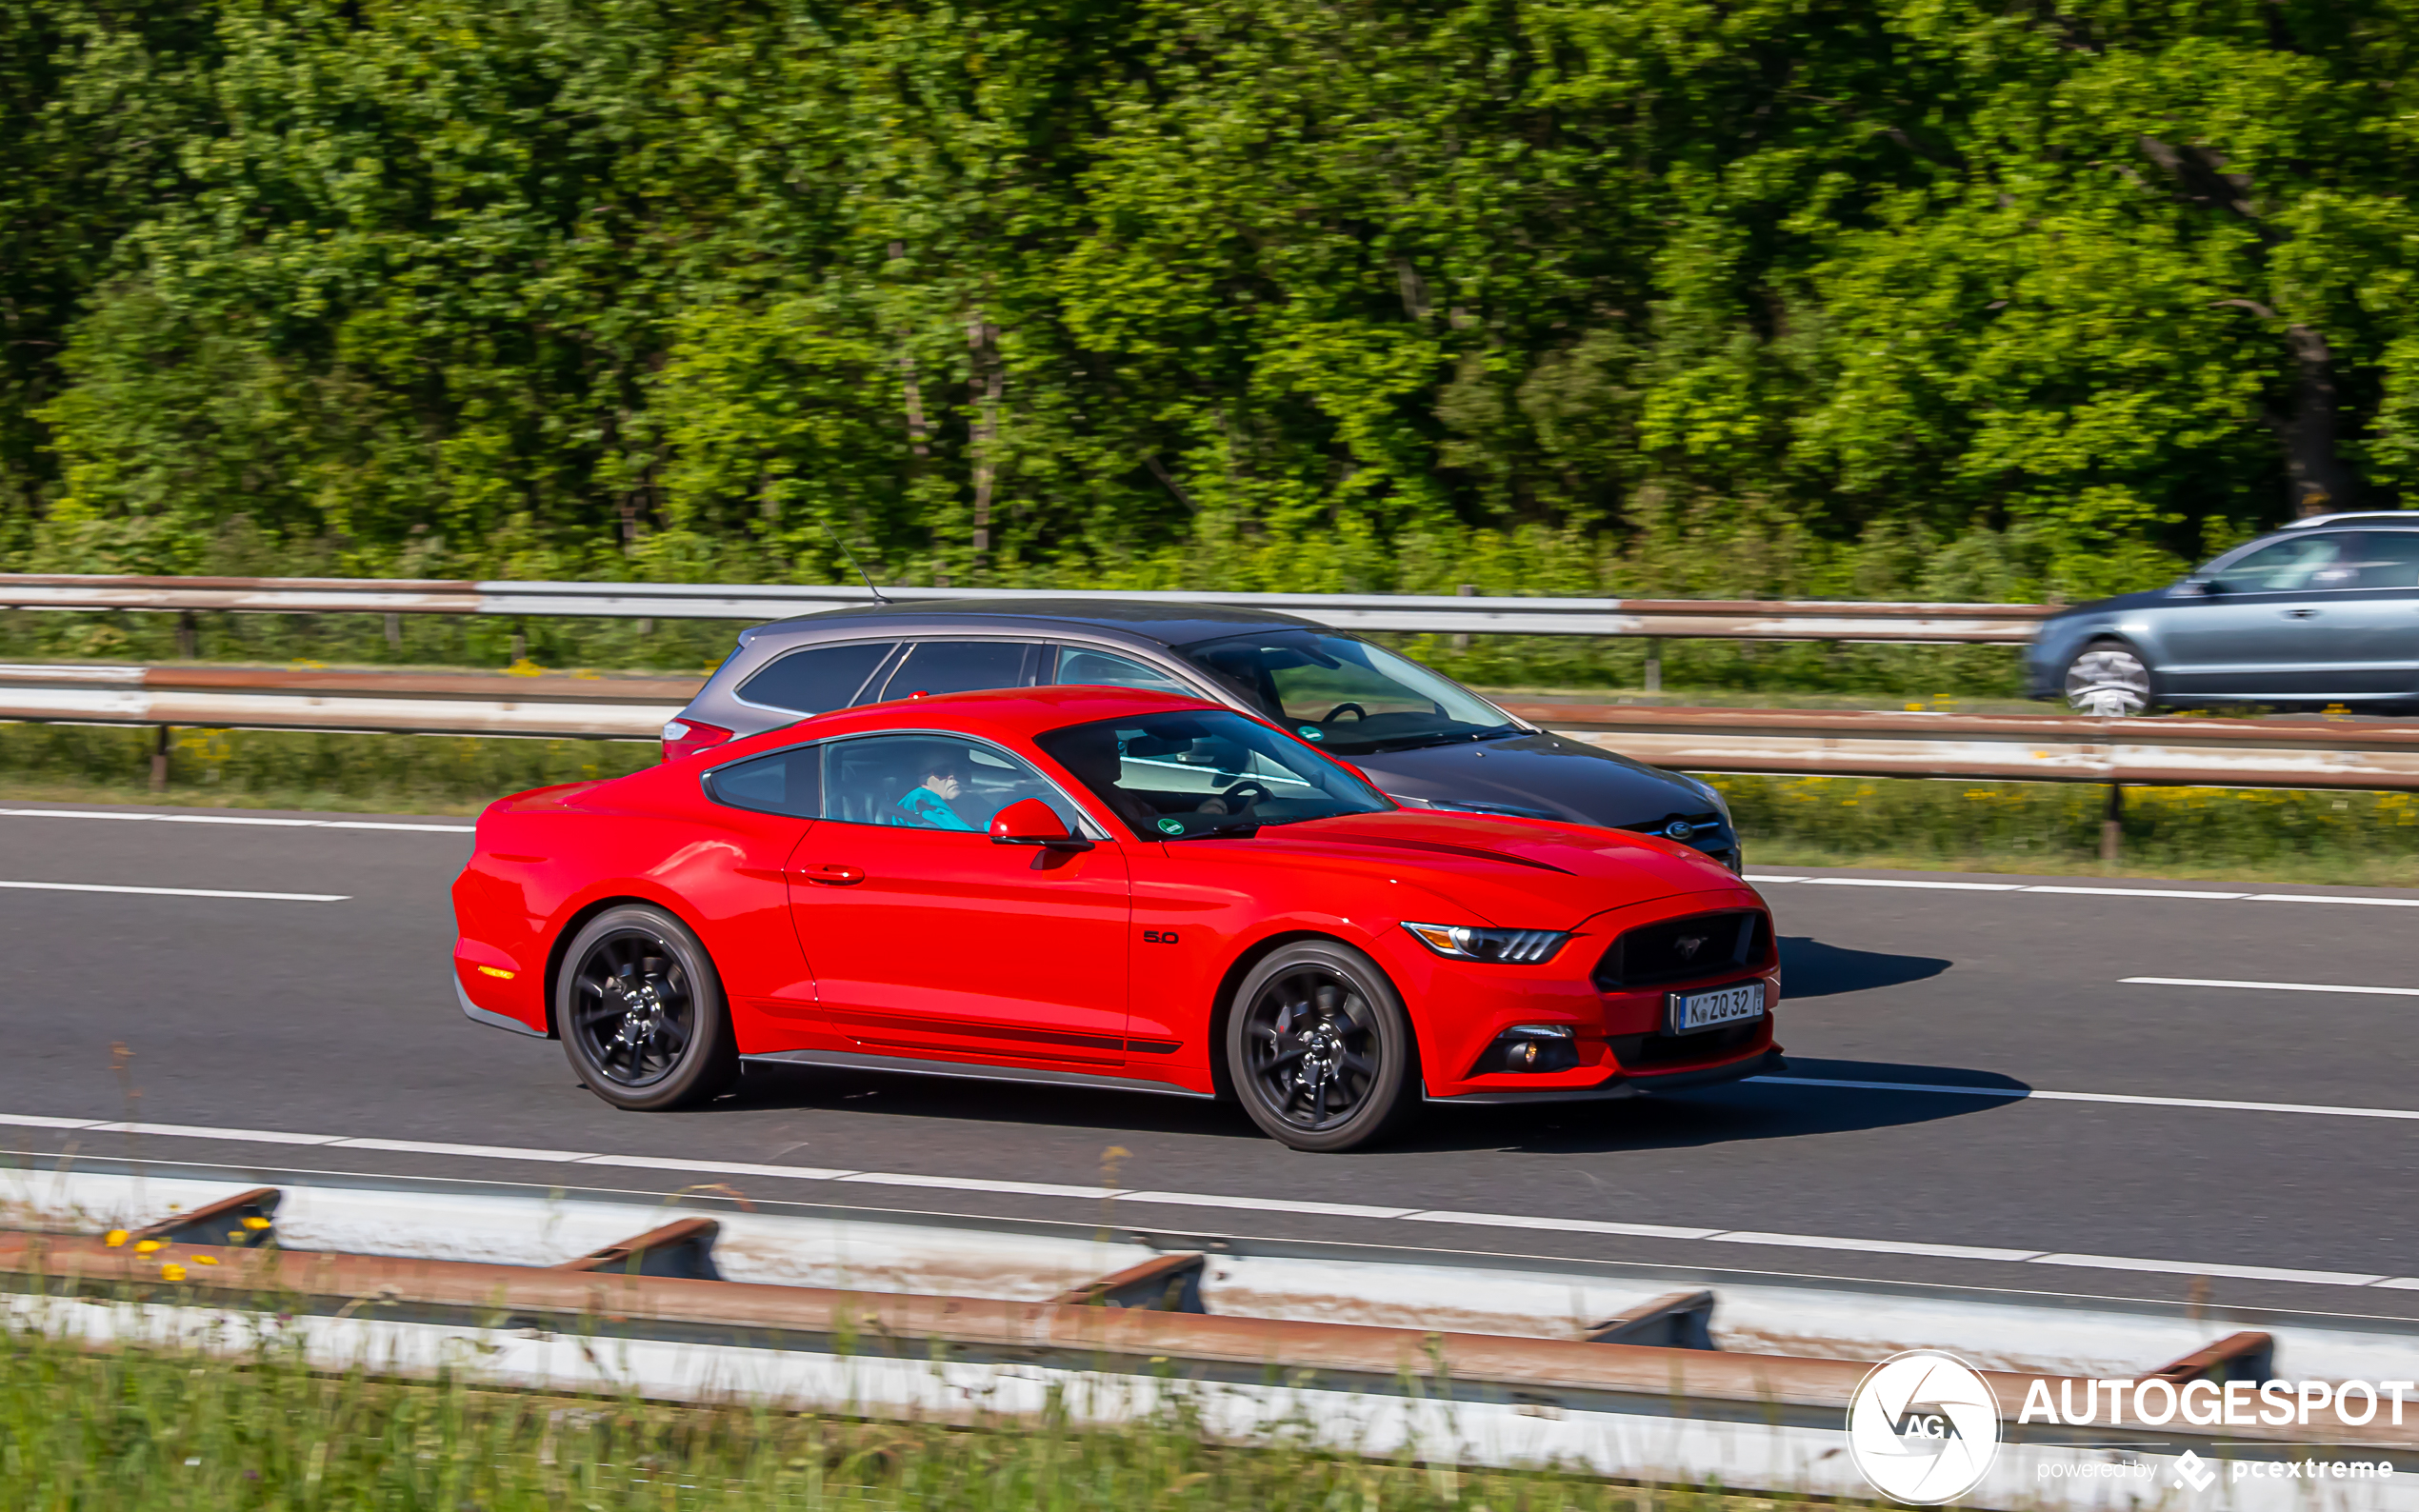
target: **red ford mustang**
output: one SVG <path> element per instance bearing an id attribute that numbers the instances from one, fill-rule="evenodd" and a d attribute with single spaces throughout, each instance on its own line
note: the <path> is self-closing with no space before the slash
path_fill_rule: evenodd
<path id="1" fill-rule="evenodd" d="M 1298 1149 L 1349 1149 L 1391 1128 L 1419 1104 L 1587 1101 L 1735 1079 L 1777 1064 L 1770 1022 L 1780 989 L 1772 923 L 1757 893 L 1701 852 L 1659 838 L 1543 821 L 1401 809 L 1352 770 L 1271 725 L 1196 700 L 1124 688 L 1058 687 L 975 692 L 869 706 L 825 715 L 620 779 L 541 789 L 498 802 L 478 822 L 476 854 L 455 885 L 457 988 L 464 1013 L 486 1025 L 561 1040 L 585 1084 L 621 1108 L 664 1109 L 714 1095 L 748 1059 L 1235 1098 L 1262 1129 Z"/>

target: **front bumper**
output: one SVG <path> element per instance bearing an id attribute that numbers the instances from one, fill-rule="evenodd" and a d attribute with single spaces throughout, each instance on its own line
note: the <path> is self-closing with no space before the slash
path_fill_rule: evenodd
<path id="1" fill-rule="evenodd" d="M 1536 1089 L 1497 1088 L 1459 1094 L 1423 1094 L 1425 1102 L 1468 1106 L 1491 1105 L 1525 1105 L 1621 1101 L 1646 1094 L 1719 1084 L 1787 1069 L 1781 1048 L 1776 1044 L 1761 1052 L 1726 1064 L 1658 1073 L 1648 1071 L 1619 1073 L 1592 1086 Z"/>

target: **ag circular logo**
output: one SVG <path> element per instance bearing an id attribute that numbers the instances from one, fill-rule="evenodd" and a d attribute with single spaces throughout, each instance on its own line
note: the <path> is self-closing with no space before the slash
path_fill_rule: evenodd
<path id="1" fill-rule="evenodd" d="M 1155 826 L 1161 832 L 1171 835 L 1184 833 L 1185 826 L 1181 820 L 1170 817 L 1160 819 Z"/>
<path id="2" fill-rule="evenodd" d="M 1869 1371 L 1854 1392 L 1847 1414 L 1849 1447 L 1857 1467 L 1876 1489 L 1897 1502 L 1916 1505 L 1936 1505 L 1955 1500 L 1976 1486 L 1992 1463 L 1999 1442 L 1999 1411 L 1989 1385 L 1966 1363 L 1940 1350 L 1920 1349 L 1894 1355 Z"/>

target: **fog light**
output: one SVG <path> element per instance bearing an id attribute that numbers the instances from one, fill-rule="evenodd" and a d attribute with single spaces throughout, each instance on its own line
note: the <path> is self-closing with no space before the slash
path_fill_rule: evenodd
<path id="1" fill-rule="evenodd" d="M 1514 1026 L 1503 1032 L 1482 1059 L 1481 1072 L 1546 1073 L 1572 1069 L 1580 1064 L 1571 1029 L 1568 1025 L 1533 1025 Z"/>

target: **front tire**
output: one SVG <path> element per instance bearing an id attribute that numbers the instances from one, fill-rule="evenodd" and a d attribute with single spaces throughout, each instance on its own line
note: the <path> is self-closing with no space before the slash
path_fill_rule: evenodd
<path id="1" fill-rule="evenodd" d="M 569 1061 L 585 1084 L 610 1104 L 628 1110 L 653 1111 L 691 1105 L 724 1091 L 737 1074 L 737 1060 L 725 997 L 709 953 L 690 929 L 667 911 L 644 904 L 610 907 L 589 922 L 568 946 L 554 994 L 555 1020 Z"/>
<path id="2" fill-rule="evenodd" d="M 1368 955 L 1331 941 L 1306 941 L 1279 947 L 1243 981 L 1228 1022 L 1226 1054 L 1236 1098 L 1263 1131 L 1296 1150 L 1328 1152 L 1354 1149 L 1389 1132 L 1417 1105 L 1418 1056 L 1409 1018 L 1393 986 Z"/>
<path id="3" fill-rule="evenodd" d="M 2100 716 L 2135 717 L 2149 713 L 2155 703 L 2151 670 L 2132 647 L 2115 640 L 2098 640 L 2088 645 L 2069 662 L 2064 676 L 2064 694 L 2071 711 Z"/>

